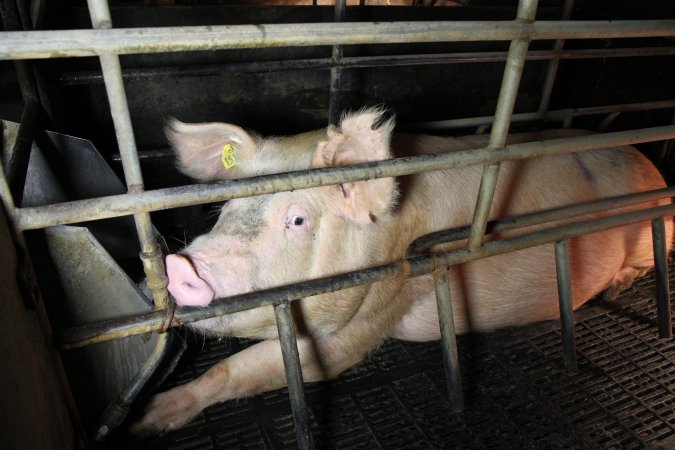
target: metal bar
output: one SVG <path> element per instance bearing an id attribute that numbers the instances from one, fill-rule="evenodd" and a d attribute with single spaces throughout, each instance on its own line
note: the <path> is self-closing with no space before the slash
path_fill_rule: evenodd
<path id="1" fill-rule="evenodd" d="M 567 108 L 553 111 L 513 114 L 511 122 L 523 122 L 537 120 L 545 120 L 560 121 L 575 117 L 593 115 L 597 115 L 618 112 L 626 112 L 639 111 L 653 109 L 660 109 L 675 108 L 675 100 L 665 100 L 660 101 L 612 105 L 578 108 Z M 491 124 L 494 120 L 494 116 L 484 116 L 480 117 L 447 120 L 419 123 L 407 125 L 406 128 L 429 131 L 471 127 Z"/>
<path id="2" fill-rule="evenodd" d="M 304 385 L 297 343 L 290 308 L 288 301 L 283 301 L 274 306 L 285 372 L 293 416 L 296 428 L 296 433 L 298 441 L 298 447 L 301 449 L 308 449 L 313 448 L 313 441 L 310 429 L 304 393 Z"/>
<path id="3" fill-rule="evenodd" d="M 147 381 L 153 374 L 161 362 L 165 355 L 168 347 L 168 334 L 164 333 L 160 333 L 157 337 L 157 341 L 153 351 L 131 381 L 126 389 L 106 408 L 101 417 L 94 436 L 94 441 L 99 442 L 103 441 L 109 433 L 119 427 L 128 414 L 134 401 Z"/>
<path id="4" fill-rule="evenodd" d="M 101 53 L 99 57 L 121 158 L 125 179 L 130 192 L 138 193 L 144 190 L 142 174 L 140 168 L 132 125 L 118 55 Z M 97 442 L 103 440 L 110 431 L 118 427 L 128 414 L 131 404 L 157 368 L 166 352 L 169 341 L 164 329 L 160 328 L 155 346 L 152 353 L 141 367 L 125 390 L 103 413 L 94 438 Z M 134 213 L 135 223 L 141 247 L 140 255 L 156 310 L 163 310 L 169 307 L 169 299 L 166 287 L 168 283 L 165 273 L 161 250 L 155 238 L 148 211 Z M 107 0 L 87 0 L 93 27 L 97 29 L 110 29 L 112 24 Z"/>
<path id="5" fill-rule="evenodd" d="M 620 21 L 539 21 L 531 23 L 522 23 L 514 21 L 471 21 L 369 22 L 242 25 L 77 30 L 0 32 L 0 59 L 20 59 L 95 56 L 101 54 L 124 54 L 210 50 L 244 48 L 260 48 L 298 46 L 378 44 L 460 41 L 501 41 L 518 39 L 535 40 L 611 38 L 675 37 L 675 20 L 654 20 Z"/>
<path id="6" fill-rule="evenodd" d="M 333 125 L 337 125 L 340 119 L 341 113 L 341 94 L 340 94 L 342 74 L 342 69 L 336 65 L 343 59 L 343 45 L 334 45 L 332 51 L 332 56 L 331 60 L 334 65 L 331 69 L 329 100 L 329 123 Z M 345 18 L 345 14 L 346 4 L 345 0 L 335 0 L 335 22 L 343 22 Z"/>
<path id="7" fill-rule="evenodd" d="M 579 204 L 500 219 L 488 223 L 486 233 L 490 234 L 543 224 L 549 222 L 567 220 L 594 213 L 601 212 L 664 198 L 675 197 L 675 187 L 668 187 L 662 189 L 610 198 Z M 433 246 L 444 243 L 467 239 L 470 231 L 470 225 L 457 228 L 430 233 L 415 240 L 408 247 L 406 255 L 411 256 L 425 252 Z"/>
<path id="8" fill-rule="evenodd" d="M 344 182 L 404 175 L 436 170 L 448 169 L 495 161 L 515 160 L 533 157 L 613 147 L 675 138 L 675 125 L 602 134 L 509 145 L 497 153 L 488 148 L 430 155 L 400 158 L 384 161 L 358 164 L 347 166 L 300 171 L 291 173 L 267 175 L 205 185 L 192 185 L 68 202 L 46 206 L 17 209 L 14 225 L 19 230 L 35 229 L 51 226 L 127 215 L 143 211 L 150 211 L 222 201 L 236 198 L 336 184 Z"/>
<path id="9" fill-rule="evenodd" d="M 225 74 L 258 73 L 304 70 L 325 70 L 335 67 L 343 69 L 348 68 L 362 68 L 400 66 L 466 63 L 501 62 L 507 59 L 508 52 L 467 52 L 459 53 L 344 57 L 337 61 L 327 58 L 273 61 L 214 64 L 198 64 L 183 66 L 170 66 L 147 68 L 124 69 L 123 80 L 142 80 L 172 77 L 195 77 L 216 76 Z M 538 61 L 555 59 L 578 59 L 665 56 L 675 55 L 675 47 L 650 47 L 648 48 L 620 48 L 567 50 L 556 53 L 550 50 L 528 51 L 525 61 Z M 65 72 L 57 79 L 60 85 L 98 84 L 103 82 L 102 73 L 94 71 Z"/>
<path id="10" fill-rule="evenodd" d="M 542 89 L 542 94 L 538 111 L 539 113 L 543 113 L 548 110 L 550 99 L 553 89 L 561 57 L 559 57 L 564 45 L 564 39 L 559 39 L 555 41 L 553 48 L 553 52 L 557 55 L 549 61 Z M 571 17 L 574 5 L 574 0 L 565 0 L 561 16 L 561 20 L 568 21 Z"/>
<path id="11" fill-rule="evenodd" d="M 577 368 L 573 307 L 573 299 L 571 281 L 571 272 L 569 260 L 568 240 L 560 240 L 555 242 L 554 249 L 555 253 L 556 269 L 559 303 L 562 339 L 563 343 L 563 352 L 564 366 L 569 373 L 575 373 Z"/>
<path id="12" fill-rule="evenodd" d="M 670 290 L 668 272 L 667 238 L 665 230 L 665 225 L 663 217 L 652 220 L 652 236 L 654 253 L 657 307 L 658 315 L 659 336 L 662 338 L 672 338 L 672 326 L 670 298 Z"/>
<path id="13" fill-rule="evenodd" d="M 530 42 L 525 38 L 518 38 L 511 42 L 502 80 L 494 121 L 490 137 L 489 147 L 495 150 L 500 150 L 504 148 L 508 132 L 528 48 Z M 500 167 L 499 163 L 490 163 L 484 167 L 471 226 L 471 231 L 467 245 L 470 250 L 476 250 L 482 243 L 496 187 Z M 517 15 L 517 22 L 524 24 L 532 22 L 535 18 L 538 0 L 520 0 Z"/>
<path id="14" fill-rule="evenodd" d="M 397 262 L 320 279 L 215 300 L 209 306 L 198 308 L 176 308 L 171 326 L 175 326 L 276 303 L 280 301 L 292 301 L 326 292 L 330 292 L 399 276 L 415 277 L 430 273 L 434 270 L 434 257 L 441 263 L 448 266 L 465 263 L 474 260 L 600 231 L 620 226 L 637 223 L 675 214 L 675 204 L 668 205 L 604 217 L 598 219 L 565 225 L 504 239 L 487 242 L 475 251 L 462 248 L 443 253 L 410 257 Z M 160 329 L 164 319 L 165 311 L 153 311 L 131 317 L 97 322 L 66 330 L 60 334 L 62 348 L 68 349 Z"/>
<path id="15" fill-rule="evenodd" d="M 445 368 L 449 401 L 449 406 L 451 413 L 459 413 L 463 411 L 464 407 L 459 359 L 452 304 L 447 275 L 448 267 L 436 259 L 434 259 L 434 266 L 433 275 L 441 335 L 441 343 Z"/>
<path id="16" fill-rule="evenodd" d="M 118 56 L 113 54 L 100 54 L 100 61 L 117 139 L 124 173 L 129 192 L 134 193 L 143 192 L 144 187 L 128 105 L 122 77 L 122 72 Z M 139 211 L 134 214 L 136 227 L 141 247 L 141 257 L 148 282 L 148 288 L 151 290 L 156 309 L 164 309 L 169 302 L 168 292 L 166 288 L 168 282 L 165 272 L 161 251 L 155 237 L 148 211 Z M 112 26 L 107 0 L 88 0 L 88 4 L 92 22 L 94 28 L 108 28 Z"/>
<path id="17" fill-rule="evenodd" d="M 36 98 L 27 98 L 22 112 L 21 121 L 13 148 L 12 154 L 8 164 L 8 169 L 7 178 L 14 200 L 15 204 L 21 204 L 33 142 L 38 120 L 40 104 Z"/>

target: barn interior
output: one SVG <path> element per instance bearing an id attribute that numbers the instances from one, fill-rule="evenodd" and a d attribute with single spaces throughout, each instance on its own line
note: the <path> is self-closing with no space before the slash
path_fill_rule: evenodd
<path id="1" fill-rule="evenodd" d="M 457 414 L 448 398 L 442 352 L 438 342 L 412 343 L 390 340 L 335 381 L 305 384 L 309 428 L 315 448 L 515 448 L 675 449 L 675 341 L 659 336 L 654 275 L 648 275 L 610 304 L 599 298 L 575 312 L 576 371 L 565 367 L 560 322 L 554 321 L 458 338 L 464 409 Z M 292 134 L 325 127 L 337 114 L 382 105 L 396 117 L 397 130 L 458 136 L 490 133 L 510 41 L 465 41 L 391 44 L 315 45 L 125 54 L 120 56 L 124 86 L 146 191 L 190 185 L 193 181 L 178 172 L 163 131 L 168 120 L 233 123 L 266 136 Z M 113 367 L 132 352 L 138 364 L 119 368 L 123 380 L 103 386 L 105 375 L 88 366 L 106 356 L 92 349 L 56 350 L 60 331 L 85 322 L 149 311 L 150 304 L 132 305 L 122 313 L 114 309 L 122 288 L 147 294 L 133 221 L 129 217 L 85 223 L 107 252 L 101 271 L 116 271 L 109 284 L 94 280 L 76 285 L 84 298 L 106 298 L 106 306 L 90 315 L 64 311 L 63 298 L 72 288 L 61 274 L 60 257 L 76 279 L 79 271 L 69 234 L 39 230 L 11 233 L 11 217 L 3 229 L 3 254 L 17 255 L 19 280 L 9 276 L 7 283 L 17 283 L 20 314 L 33 314 L 31 286 L 39 290 L 47 315 L 29 319 L 25 340 L 40 339 L 40 364 L 26 357 L 13 316 L 5 315 L 2 351 L 15 378 L 24 370 L 51 374 L 28 382 L 28 391 L 46 391 L 34 398 L 21 387 L 8 390 L 4 410 L 16 417 L 5 424 L 11 440 L 25 436 L 63 448 L 95 446 L 100 448 L 163 449 L 293 448 L 299 445 L 287 388 L 209 407 L 188 427 L 150 438 L 135 438 L 126 430 L 151 395 L 196 378 L 217 362 L 252 343 L 229 339 L 206 339 L 183 327 L 171 332 L 172 352 L 142 389 L 121 426 L 100 435 L 100 419 L 107 406 L 130 379 L 155 344 L 150 332 L 111 351 Z M 106 86 L 98 56 L 61 57 L 57 54 L 49 58 L 0 60 L 0 118 L 3 124 L 3 165 L 22 132 L 18 124 L 30 123 L 32 148 L 39 148 L 47 169 L 21 177 L 16 206 L 28 207 L 126 192 L 122 161 Z M 666 32 L 659 36 L 531 41 L 513 109 L 511 132 L 573 127 L 607 133 L 675 124 L 675 34 Z M 490 0 L 439 1 L 348 1 L 340 18 L 333 1 L 199 0 L 110 0 L 113 28 L 138 28 L 344 22 L 513 21 L 519 2 Z M 675 4 L 669 1 L 539 0 L 536 21 L 675 21 Z M 3 31 L 92 29 L 87 3 L 79 0 L 0 0 Z M 164 240 L 165 251 L 176 251 L 213 226 L 219 202 L 151 211 L 152 224 Z M 669 186 L 675 182 L 674 140 L 659 140 L 636 145 L 661 171 Z M 0 271 L 12 275 L 14 262 Z"/>

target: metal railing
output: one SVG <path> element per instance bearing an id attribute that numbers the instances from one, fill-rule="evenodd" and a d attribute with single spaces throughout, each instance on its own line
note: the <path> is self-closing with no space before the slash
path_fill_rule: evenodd
<path id="1" fill-rule="evenodd" d="M 32 208 L 16 208 L 4 171 L 0 166 L 0 195 L 17 232 L 56 225 L 133 214 L 142 247 L 141 257 L 155 302 L 155 311 L 133 317 L 90 324 L 64 331 L 61 336 L 64 349 L 175 326 L 264 305 L 274 305 L 299 445 L 307 449 L 311 444 L 298 352 L 289 311 L 289 301 L 394 277 L 412 277 L 432 273 L 435 281 L 450 396 L 455 411 L 461 411 L 461 388 L 446 268 L 456 264 L 554 241 L 566 366 L 572 371 L 576 367 L 570 298 L 567 240 L 573 237 L 626 224 L 652 220 L 661 337 L 671 335 L 664 216 L 675 214 L 675 204 L 556 226 L 507 238 L 483 243 L 484 233 L 558 220 L 674 195 L 674 188 L 627 196 L 491 222 L 487 222 L 499 170 L 499 163 L 503 161 L 675 138 L 675 125 L 506 146 L 506 135 L 512 121 L 560 117 L 560 112 L 548 111 L 548 101 L 555 79 L 558 60 L 575 52 L 563 50 L 563 39 L 675 36 L 675 21 L 534 21 L 538 0 L 521 0 L 515 21 L 340 23 L 113 29 L 106 0 L 88 0 L 94 30 L 32 31 L 1 32 L 0 59 L 18 59 L 99 56 L 129 190 L 127 194 Z M 445 126 L 493 125 L 488 147 L 446 154 L 418 156 L 366 164 L 264 176 L 204 186 L 194 185 L 145 192 L 118 58 L 121 54 L 225 49 L 232 48 L 329 45 L 334 47 L 332 59 L 317 62 L 331 68 L 331 121 L 338 111 L 340 69 L 368 64 L 412 64 L 432 60 L 435 56 L 404 58 L 388 57 L 378 62 L 377 58 L 343 59 L 340 45 L 456 41 L 511 41 L 495 116 L 441 124 Z M 169 305 L 162 259 L 149 220 L 149 211 L 352 181 L 410 174 L 476 164 L 486 165 L 471 227 L 428 235 L 413 242 L 405 259 L 381 266 L 287 286 L 217 300 L 201 309 L 173 308 Z M 543 86 L 541 103 L 538 112 L 513 116 L 513 107 L 530 40 L 558 39 L 552 52 L 539 52 L 551 62 Z M 125 403 L 131 402 L 163 352 L 164 339 L 159 340 L 155 355 L 123 396 Z M 436 243 L 468 238 L 467 247 L 431 255 L 418 252 Z M 672 49 L 628 51 L 624 54 L 672 54 Z M 582 57 L 602 57 L 603 52 L 575 51 Z M 439 64 L 463 59 L 459 55 L 446 56 Z M 563 17 L 568 19 L 572 4 L 567 0 Z M 343 2 L 336 6 L 336 19 L 342 17 Z M 670 108 L 673 100 L 649 105 Z M 106 424 L 99 431 L 99 437 L 109 432 Z M 617 105 L 618 110 L 630 110 L 632 105 Z M 504 59 L 504 54 L 478 56 Z M 566 117 L 583 112 L 565 111 Z M 476 60 L 476 55 L 467 55 L 466 61 Z"/>

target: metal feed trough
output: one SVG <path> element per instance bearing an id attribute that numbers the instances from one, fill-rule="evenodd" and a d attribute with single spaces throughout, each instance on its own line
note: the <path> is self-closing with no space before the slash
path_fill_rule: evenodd
<path id="1" fill-rule="evenodd" d="M 675 107 L 675 100 L 550 112 L 548 106 L 559 62 L 565 58 L 594 58 L 674 54 L 673 48 L 582 50 L 562 50 L 564 39 L 675 37 L 675 20 L 611 21 L 534 21 L 538 0 L 521 0 L 514 21 L 343 23 L 345 1 L 336 1 L 336 23 L 114 29 L 106 0 L 88 0 L 93 30 L 31 31 L 8 31 L 0 33 L 0 58 L 17 61 L 17 70 L 25 59 L 99 56 L 128 189 L 128 193 L 35 207 L 16 207 L 22 195 L 20 185 L 30 152 L 37 102 L 27 101 L 14 150 L 16 157 L 11 167 L 0 170 L 0 194 L 20 245 L 24 246 L 22 231 L 133 214 L 141 246 L 140 255 L 154 302 L 154 310 L 126 318 L 101 321 L 65 330 L 60 335 L 62 348 L 67 349 L 154 331 L 158 333 L 154 350 L 127 389 L 105 415 L 97 435 L 101 439 L 124 419 L 130 405 L 165 354 L 167 328 L 264 305 L 274 305 L 299 446 L 310 449 L 312 445 L 295 336 L 288 304 L 296 299 L 394 277 L 413 277 L 432 273 L 435 281 L 449 394 L 455 413 L 463 408 L 454 326 L 447 277 L 448 266 L 554 241 L 562 326 L 564 360 L 568 371 L 576 368 L 567 240 L 576 236 L 636 222 L 652 220 L 660 337 L 671 338 L 671 323 L 664 218 L 675 214 L 675 204 L 568 224 L 483 243 L 487 233 L 565 219 L 675 195 L 675 187 L 547 211 L 487 223 L 501 161 L 635 144 L 675 138 L 675 125 L 511 145 L 505 143 L 511 122 L 538 119 L 570 120 L 583 114 L 617 114 L 624 111 Z M 340 115 L 340 72 L 346 68 L 485 60 L 506 61 L 495 115 L 425 124 L 426 129 L 492 125 L 489 144 L 482 148 L 445 154 L 400 158 L 388 161 L 257 177 L 208 185 L 193 185 L 145 191 L 118 57 L 123 54 L 318 45 L 333 45 L 333 58 L 298 63 L 293 61 L 245 65 L 230 70 L 248 71 L 330 67 L 330 122 L 335 123 Z M 407 258 L 386 265 L 292 285 L 217 300 L 205 308 L 175 308 L 168 295 L 162 255 L 150 222 L 150 211 L 366 179 L 389 177 L 464 166 L 483 163 L 484 171 L 471 227 L 426 236 L 410 244 Z M 361 44 L 385 44 L 449 41 L 511 41 L 508 53 L 342 58 L 342 46 Z M 512 114 L 524 64 L 527 59 L 549 60 L 539 111 L 529 114 Z M 431 255 L 420 253 L 429 246 L 457 239 L 469 239 L 465 248 Z M 556 40 L 552 51 L 527 52 L 532 40 Z M 573 1 L 566 0 L 562 19 L 569 19 Z"/>

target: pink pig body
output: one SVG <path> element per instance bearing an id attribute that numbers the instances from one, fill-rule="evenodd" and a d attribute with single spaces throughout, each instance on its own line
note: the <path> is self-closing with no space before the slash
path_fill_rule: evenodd
<path id="1" fill-rule="evenodd" d="M 191 244 L 181 253 L 166 258 L 169 289 L 179 305 L 207 305 L 212 299 L 401 260 L 410 242 L 426 233 L 470 224 L 483 166 L 475 166 L 403 177 L 395 184 L 393 179 L 381 179 L 233 200 L 226 204 L 214 229 Z M 370 110 L 344 118 L 340 127 L 281 138 L 257 139 L 234 125 L 174 123 L 168 134 L 178 154 L 183 172 L 205 181 L 387 159 L 396 156 L 455 151 L 486 146 L 487 137 L 446 138 L 412 135 L 391 135 L 392 121 L 383 121 L 379 112 Z M 360 361 L 386 337 L 420 341 L 438 339 L 440 335 L 431 275 L 407 280 L 393 279 L 295 301 L 293 309 L 303 374 L 306 381 L 332 378 Z M 620 148 L 503 163 L 490 218 L 498 218 L 666 186 L 655 167 L 634 148 Z M 285 379 L 272 307 L 267 307 L 198 322 L 192 325 L 208 335 L 246 337 L 264 340 L 214 366 L 201 378 L 156 396 L 132 431 L 145 435 L 182 427 L 209 404 L 282 387 Z M 552 243 L 452 267 L 449 276 L 457 332 L 484 331 L 558 317 L 557 287 Z M 579 237 L 569 242 L 575 308 L 603 290 L 612 299 L 653 265 L 651 234 L 648 222 Z M 509 142 L 523 142 L 587 134 L 579 131 L 562 130 L 512 136 Z M 220 161 L 222 149 L 227 143 L 236 147 L 237 166 L 225 170 Z M 667 221 L 667 243 L 672 241 L 672 221 Z M 443 250 L 461 246 L 463 242 L 442 246 Z"/>

